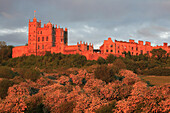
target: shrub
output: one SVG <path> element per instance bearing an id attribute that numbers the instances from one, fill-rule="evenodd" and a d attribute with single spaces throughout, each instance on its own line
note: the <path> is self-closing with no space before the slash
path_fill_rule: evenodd
<path id="1" fill-rule="evenodd" d="M 109 67 L 106 65 L 101 65 L 99 66 L 95 69 L 94 74 L 97 79 L 100 79 L 106 82 L 107 83 L 115 80 L 115 74 L 114 70 L 110 67 Z"/>
<path id="2" fill-rule="evenodd" d="M 116 71 L 116 73 L 118 73 L 120 69 L 126 69 L 126 65 L 121 59 L 117 59 L 113 62 L 114 68 Z"/>
<path id="3" fill-rule="evenodd" d="M 73 108 L 75 108 L 75 104 L 74 101 L 69 101 L 71 102 L 65 102 L 61 104 L 58 108 L 58 113 L 72 113 L 73 112 Z"/>
<path id="4" fill-rule="evenodd" d="M 23 112 L 27 113 L 43 113 L 44 112 L 43 108 L 44 110 L 44 105 L 42 103 L 42 95 L 35 95 L 31 97 L 26 100 L 26 103 L 28 107 L 26 108 L 28 109 Z"/>
<path id="5" fill-rule="evenodd" d="M 106 60 L 104 58 L 100 57 L 99 57 L 97 61 L 97 63 L 101 65 L 102 64 L 106 64 Z"/>
<path id="6" fill-rule="evenodd" d="M 0 98 L 4 99 L 7 95 L 8 89 L 10 87 L 13 85 L 13 82 L 9 80 L 5 79 L 4 79 L 0 81 Z"/>
<path id="7" fill-rule="evenodd" d="M 116 104 L 116 101 L 115 100 L 113 101 L 107 105 L 101 107 L 94 112 L 98 113 L 113 113 L 112 109 L 114 109 Z"/>
<path id="8" fill-rule="evenodd" d="M 21 75 L 19 76 L 23 77 L 25 79 L 29 79 L 33 81 L 35 81 L 40 78 L 40 72 L 38 70 L 32 69 L 23 68 L 19 68 L 15 70 Z"/>
<path id="9" fill-rule="evenodd" d="M 113 63 L 116 59 L 116 56 L 112 55 L 114 54 L 109 54 L 107 57 L 106 61 L 109 63 Z"/>
<path id="10" fill-rule="evenodd" d="M 16 74 L 9 68 L 7 67 L 0 66 L 0 78 L 5 78 L 10 79 L 14 78 Z"/>

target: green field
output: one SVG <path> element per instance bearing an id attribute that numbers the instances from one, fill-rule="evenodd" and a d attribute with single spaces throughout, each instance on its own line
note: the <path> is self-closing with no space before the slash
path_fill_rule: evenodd
<path id="1" fill-rule="evenodd" d="M 151 85 L 159 86 L 162 85 L 169 83 L 170 83 L 170 76 L 139 76 L 145 81 L 149 81 Z"/>

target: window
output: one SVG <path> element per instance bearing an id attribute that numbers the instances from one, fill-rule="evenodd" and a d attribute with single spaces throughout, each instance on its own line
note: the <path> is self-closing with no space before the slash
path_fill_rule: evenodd
<path id="1" fill-rule="evenodd" d="M 132 49 L 133 51 L 133 46 Z"/>
<path id="2" fill-rule="evenodd" d="M 147 51 L 147 55 L 149 55 L 149 51 Z"/>
<path id="3" fill-rule="evenodd" d="M 108 52 L 108 50 L 105 51 Z"/>
<path id="4" fill-rule="evenodd" d="M 138 55 L 138 53 L 135 54 Z"/>
<path id="5" fill-rule="evenodd" d="M 110 47 L 113 47 L 113 45 L 110 45 Z"/>
<path id="6" fill-rule="evenodd" d="M 132 54 L 133 56 L 133 51 Z"/>
<path id="7" fill-rule="evenodd" d="M 39 30 L 38 33 L 39 35 Z"/>
<path id="8" fill-rule="evenodd" d="M 48 41 L 48 35 L 46 38 L 46 41 Z"/>
<path id="9" fill-rule="evenodd" d="M 138 47 L 136 49 L 138 52 Z"/>
<path id="10" fill-rule="evenodd" d="M 44 41 L 44 37 L 42 37 L 42 41 Z"/>
<path id="11" fill-rule="evenodd" d="M 119 49 L 118 52 L 119 54 Z"/>
<path id="12" fill-rule="evenodd" d="M 62 38 L 61 41 L 62 43 Z"/>
<path id="13" fill-rule="evenodd" d="M 119 44 L 118 47 L 119 49 Z"/>
<path id="14" fill-rule="evenodd" d="M 143 54 L 143 50 L 141 50 L 141 54 Z"/>
<path id="15" fill-rule="evenodd" d="M 40 46 L 38 44 L 38 49 L 40 49 Z"/>
<path id="16" fill-rule="evenodd" d="M 40 37 L 38 37 L 38 42 L 40 42 Z"/>
<path id="17" fill-rule="evenodd" d="M 42 34 L 42 31 L 39 33 Z"/>
<path id="18" fill-rule="evenodd" d="M 42 45 L 42 49 L 44 49 L 44 45 Z"/>
<path id="19" fill-rule="evenodd" d="M 110 51 L 113 52 L 113 50 Z"/>

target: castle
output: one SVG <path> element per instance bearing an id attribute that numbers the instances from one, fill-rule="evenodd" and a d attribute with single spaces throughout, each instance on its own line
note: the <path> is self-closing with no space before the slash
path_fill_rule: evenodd
<path id="1" fill-rule="evenodd" d="M 33 54 L 34 55 L 45 55 L 46 51 L 53 53 L 73 54 L 77 54 L 77 53 L 85 56 L 89 60 L 96 60 L 100 57 L 107 58 L 108 54 L 112 54 L 116 56 L 124 56 L 123 52 L 126 51 L 126 52 L 130 51 L 131 55 L 147 54 L 151 56 L 150 50 L 155 49 L 161 48 L 167 51 L 167 53 L 170 53 L 170 47 L 167 43 L 163 43 L 163 46 L 156 46 L 152 47 L 150 42 L 145 42 L 145 45 L 143 41 L 138 41 L 138 43 L 131 39 L 128 41 L 130 42 L 118 41 L 116 39 L 114 43 L 109 37 L 108 40 L 104 40 L 103 46 L 102 44 L 99 49 L 93 49 L 93 44 L 89 43 L 90 44 L 81 41 L 76 44 L 78 45 L 68 45 L 68 32 L 67 28 L 64 29 L 59 26 L 55 25 L 55 26 L 51 24 L 51 22 L 48 23 L 41 27 L 41 20 L 38 22 L 34 15 L 33 21 L 28 20 L 30 21 L 29 22 L 28 29 L 29 27 L 28 36 L 28 45 L 26 46 L 18 46 L 13 48 L 12 53 L 12 58 L 19 57 L 24 55 L 28 56 Z"/>

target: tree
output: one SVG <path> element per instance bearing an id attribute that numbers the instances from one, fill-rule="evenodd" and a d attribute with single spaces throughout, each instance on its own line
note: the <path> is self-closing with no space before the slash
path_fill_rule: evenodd
<path id="1" fill-rule="evenodd" d="M 0 57 L 1 55 L 0 59 L 0 63 L 4 60 L 9 60 L 7 59 L 12 58 L 12 50 L 13 46 L 7 46 L 5 42 L 4 41 L 0 41 Z"/>
<path id="2" fill-rule="evenodd" d="M 97 61 L 97 63 L 101 65 L 102 64 L 106 64 L 106 60 L 102 57 L 99 57 Z"/>
<path id="3" fill-rule="evenodd" d="M 157 59 L 158 60 L 159 60 L 164 57 L 165 57 L 166 53 L 167 53 L 167 51 L 162 49 L 163 48 L 158 48 L 160 49 L 154 49 L 151 51 L 150 52 L 152 53 L 152 57 L 156 57 Z"/>
<path id="4" fill-rule="evenodd" d="M 100 79 L 103 81 L 106 81 L 104 82 L 108 83 L 112 81 L 116 80 L 115 74 L 115 70 L 114 72 L 113 68 L 107 66 L 107 65 L 104 64 L 99 66 L 95 69 L 94 73 L 95 77 L 95 78 Z"/>
<path id="5" fill-rule="evenodd" d="M 115 60 L 116 58 L 117 57 L 112 54 L 109 54 L 107 57 L 106 61 L 109 63 L 113 63 Z"/>

